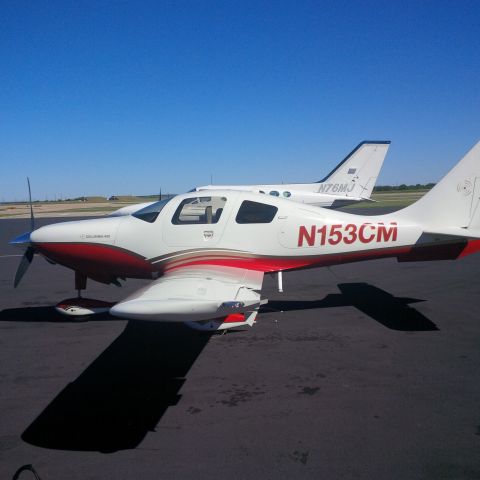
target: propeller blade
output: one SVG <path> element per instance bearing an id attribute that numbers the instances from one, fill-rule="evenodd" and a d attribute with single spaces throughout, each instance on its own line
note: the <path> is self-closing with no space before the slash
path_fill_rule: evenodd
<path id="1" fill-rule="evenodd" d="M 30 215 L 31 213 L 30 222 L 30 231 L 31 233 L 34 229 L 35 231 L 34 225 L 35 221 L 34 223 L 33 205 L 32 202 L 31 190 L 29 178 L 28 176 L 27 179 L 29 195 Z"/>
<path id="2" fill-rule="evenodd" d="M 34 216 L 30 182 L 29 177 L 27 177 L 28 191 L 29 195 L 30 217 L 30 232 L 24 234 L 16 238 L 9 243 L 12 245 L 19 246 L 28 245 L 21 260 L 16 273 L 14 281 L 14 289 L 18 286 L 25 273 L 32 262 L 34 256 L 35 250 L 30 241 L 30 235 L 35 229 L 35 221 Z"/>
<path id="3" fill-rule="evenodd" d="M 16 273 L 14 281 L 14 288 L 16 288 L 20 282 L 31 263 L 33 259 L 34 253 L 34 248 L 30 245 L 25 252 L 22 258 Z"/>

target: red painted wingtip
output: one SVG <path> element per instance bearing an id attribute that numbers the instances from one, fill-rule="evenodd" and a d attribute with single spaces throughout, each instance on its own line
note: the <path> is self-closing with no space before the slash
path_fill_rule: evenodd
<path id="1" fill-rule="evenodd" d="M 226 317 L 223 323 L 231 323 L 244 322 L 245 320 L 245 315 L 240 313 L 233 313 L 235 314 L 231 314 Z"/>

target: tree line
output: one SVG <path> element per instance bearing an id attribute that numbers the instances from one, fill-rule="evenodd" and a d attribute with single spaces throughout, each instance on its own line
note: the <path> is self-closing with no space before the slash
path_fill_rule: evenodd
<path id="1" fill-rule="evenodd" d="M 373 192 L 382 192 L 395 191 L 402 190 L 400 191 L 411 190 L 430 190 L 436 183 L 429 183 L 427 184 L 420 184 L 410 185 L 402 184 L 397 186 L 385 185 L 379 185 L 374 187 Z"/>

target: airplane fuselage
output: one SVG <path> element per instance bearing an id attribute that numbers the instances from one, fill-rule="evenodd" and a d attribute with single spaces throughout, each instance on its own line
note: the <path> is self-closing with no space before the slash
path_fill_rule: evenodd
<path id="1" fill-rule="evenodd" d="M 224 190 L 245 191 L 287 199 L 295 202 L 302 203 L 319 207 L 330 207 L 337 208 L 356 203 L 363 200 L 367 200 L 370 198 L 362 198 L 355 194 L 355 184 L 346 182 L 340 183 L 324 182 L 326 183 L 308 184 L 292 184 L 270 185 L 222 185 L 218 186 L 212 185 L 197 187 L 195 191 L 202 192 L 212 190 Z"/>
<path id="2" fill-rule="evenodd" d="M 91 278 L 107 283 L 119 278 L 156 278 L 174 269 L 194 265 L 217 265 L 269 272 L 315 267 L 385 257 L 396 257 L 400 260 L 414 259 L 419 256 L 425 259 L 457 258 L 467 246 L 468 240 L 448 241 L 440 237 L 436 238 L 422 235 L 422 228 L 393 214 L 368 217 L 303 205 L 268 196 L 238 191 L 189 192 L 175 197 L 166 203 L 153 221 L 131 216 L 95 219 L 56 224 L 40 228 L 32 233 L 31 238 L 36 250 L 55 262 L 78 271 Z M 193 199 L 204 200 L 209 218 L 203 218 L 198 211 L 198 206 L 190 204 Z M 259 205 L 272 217 L 256 218 L 254 208 Z M 212 209 L 212 197 L 222 199 L 223 208 Z M 245 205 L 253 206 L 242 215 Z M 185 202 L 181 215 L 177 213 Z"/>

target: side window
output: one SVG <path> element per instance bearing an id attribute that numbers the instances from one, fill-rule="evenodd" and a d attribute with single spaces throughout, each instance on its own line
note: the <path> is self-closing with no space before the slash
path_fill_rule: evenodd
<path id="1" fill-rule="evenodd" d="M 261 203 L 246 200 L 242 202 L 236 217 L 236 222 L 240 224 L 269 223 L 273 220 L 278 210 L 277 207 Z"/>
<path id="2" fill-rule="evenodd" d="M 218 222 L 222 214 L 226 199 L 225 197 L 209 197 L 198 197 L 188 198 L 182 201 L 176 210 L 171 223 L 175 225 L 190 224 L 214 224 Z"/>
<path id="3" fill-rule="evenodd" d="M 287 191 L 285 191 L 284 190 L 283 195 L 285 198 L 289 198 L 291 196 L 291 192 Z"/>

